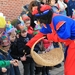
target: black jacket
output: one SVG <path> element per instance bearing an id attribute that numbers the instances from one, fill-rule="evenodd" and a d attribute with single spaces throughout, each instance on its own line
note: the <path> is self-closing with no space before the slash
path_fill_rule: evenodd
<path id="1" fill-rule="evenodd" d="M 27 45 L 26 47 L 26 43 L 32 38 L 32 35 L 31 34 L 27 34 L 27 36 L 25 37 L 20 36 L 18 40 L 17 39 L 18 51 L 21 57 L 22 56 L 25 54 L 26 54 L 26 61 L 24 61 L 24 63 L 28 63 L 29 61 L 29 63 L 34 60 L 30 57 L 27 56 L 30 54 L 31 47 L 30 49 Z M 37 44 L 34 49 L 36 52 L 40 49 L 39 48 L 38 44 Z"/>
<path id="2" fill-rule="evenodd" d="M 16 39 L 14 42 L 11 42 L 10 51 L 10 56 L 11 54 L 12 58 L 20 60 L 18 59 L 20 59 L 20 55 L 18 50 L 17 41 Z"/>
<path id="3" fill-rule="evenodd" d="M 20 55 L 21 56 L 22 56 L 27 53 L 30 53 L 30 48 L 26 46 L 26 44 L 32 37 L 33 36 L 29 34 L 28 33 L 26 37 L 24 37 L 20 36 L 17 41 L 17 45 L 18 51 Z"/>

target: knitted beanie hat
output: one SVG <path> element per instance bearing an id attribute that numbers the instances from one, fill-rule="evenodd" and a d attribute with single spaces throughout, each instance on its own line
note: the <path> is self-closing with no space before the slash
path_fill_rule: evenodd
<path id="1" fill-rule="evenodd" d="M 25 23 L 25 21 L 30 20 L 30 17 L 26 14 L 25 13 L 22 17 L 22 19 Z"/>

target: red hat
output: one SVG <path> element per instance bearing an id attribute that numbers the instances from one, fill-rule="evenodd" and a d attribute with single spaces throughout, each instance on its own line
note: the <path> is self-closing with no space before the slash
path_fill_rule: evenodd
<path id="1" fill-rule="evenodd" d="M 40 11 L 43 12 L 47 10 L 48 10 L 52 9 L 50 5 L 41 5 Z M 38 14 L 38 9 L 36 7 L 32 13 L 32 15 L 34 15 Z"/>
<path id="2" fill-rule="evenodd" d="M 27 15 L 23 17 L 22 18 L 23 21 L 30 20 L 30 16 L 29 18 Z"/>

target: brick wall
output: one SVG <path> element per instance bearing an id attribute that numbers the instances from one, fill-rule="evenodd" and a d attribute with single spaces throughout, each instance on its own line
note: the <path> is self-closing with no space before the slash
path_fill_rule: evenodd
<path id="1" fill-rule="evenodd" d="M 33 0 L 0 0 L 0 12 L 4 13 L 4 17 L 5 15 L 7 20 L 11 20 L 16 19 L 19 14 L 20 14 L 22 10 L 22 6 L 26 4 L 27 4 Z"/>

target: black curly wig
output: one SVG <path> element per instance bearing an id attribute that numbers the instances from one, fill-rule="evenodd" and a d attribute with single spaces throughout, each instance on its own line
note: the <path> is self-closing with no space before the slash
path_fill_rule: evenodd
<path id="1" fill-rule="evenodd" d="M 40 11 L 41 5 L 42 4 L 36 1 L 32 1 L 29 6 L 30 11 L 32 12 L 32 8 L 36 6 L 38 7 L 37 11 L 38 9 L 38 14 L 41 16 L 38 16 L 34 15 L 34 19 L 37 20 L 41 21 L 39 22 L 41 23 L 50 24 L 52 19 L 53 11 L 51 8 L 46 14 L 43 14 L 44 10 L 43 12 Z M 41 15 L 42 14 L 44 15 Z"/>
<path id="2" fill-rule="evenodd" d="M 48 10 L 50 11 L 46 14 L 38 16 L 35 16 L 36 19 L 40 21 L 40 23 L 49 24 L 51 23 L 53 12 L 52 8 L 51 10 Z M 40 14 L 41 14 L 41 13 L 40 12 Z"/>

